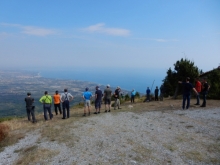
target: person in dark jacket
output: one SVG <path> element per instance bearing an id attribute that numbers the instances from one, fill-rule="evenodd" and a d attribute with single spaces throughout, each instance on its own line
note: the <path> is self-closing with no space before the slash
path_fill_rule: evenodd
<path id="1" fill-rule="evenodd" d="M 155 93 L 155 101 L 158 101 L 158 96 L 159 90 L 157 86 L 154 93 Z"/>
<path id="2" fill-rule="evenodd" d="M 210 86 L 208 84 L 206 79 L 204 77 L 202 84 L 202 90 L 203 102 L 201 106 L 199 107 L 206 107 L 206 99 Z"/>
<path id="3" fill-rule="evenodd" d="M 191 83 L 190 82 L 189 83 L 190 79 L 188 76 L 186 79 L 186 82 L 179 81 L 178 83 L 182 84 L 183 86 L 183 98 L 182 107 L 183 111 L 186 107 L 187 110 L 189 108 L 190 104 L 191 89 L 193 89 L 197 96 L 198 94 L 198 93 Z M 185 108 L 185 104 L 185 103 L 187 100 L 187 104 Z"/>
<path id="4" fill-rule="evenodd" d="M 146 101 L 150 101 L 150 92 L 151 92 L 149 88 L 150 87 L 147 87 L 146 94 L 147 96 Z"/>
<path id="5" fill-rule="evenodd" d="M 32 118 L 32 122 L 35 123 L 36 122 L 34 108 L 35 110 L 34 102 L 34 98 L 31 97 L 31 93 L 29 92 L 28 91 L 27 96 L 25 99 L 26 105 L 27 116 L 29 121 L 31 121 L 31 117 Z"/>

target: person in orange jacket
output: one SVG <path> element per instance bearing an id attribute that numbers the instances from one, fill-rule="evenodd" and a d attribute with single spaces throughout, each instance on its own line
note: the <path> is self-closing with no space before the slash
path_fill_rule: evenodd
<path id="1" fill-rule="evenodd" d="M 197 97 L 196 95 L 197 103 L 194 105 L 200 105 L 200 96 L 202 85 L 200 81 L 199 82 L 199 78 L 196 78 L 195 84 L 195 88 L 198 93 Z"/>
<path id="2" fill-rule="evenodd" d="M 54 102 L 54 106 L 56 115 L 58 114 L 57 107 L 59 110 L 60 114 L 62 114 L 60 102 L 60 96 L 58 92 L 59 91 L 55 91 L 55 94 L 53 96 Z"/>

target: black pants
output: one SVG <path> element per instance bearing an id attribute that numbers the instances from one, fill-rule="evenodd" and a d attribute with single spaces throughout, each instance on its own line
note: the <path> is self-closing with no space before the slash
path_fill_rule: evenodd
<path id="1" fill-rule="evenodd" d="M 35 106 L 30 106 L 32 107 L 26 107 L 27 115 L 29 121 L 31 121 L 31 116 L 32 118 L 32 122 L 35 122 L 36 121 L 35 117 L 35 113 L 34 112 Z"/>
<path id="2" fill-rule="evenodd" d="M 66 100 L 62 103 L 63 113 L 63 118 L 66 118 L 66 114 L 67 114 L 67 118 L 69 118 L 69 102 L 70 101 Z"/>
<path id="3" fill-rule="evenodd" d="M 60 114 L 62 114 L 60 103 L 58 104 L 54 104 L 55 111 L 56 115 L 58 114 L 57 107 L 59 110 Z"/>
<path id="4" fill-rule="evenodd" d="M 133 102 L 134 104 L 134 100 L 135 96 L 133 95 L 131 95 L 131 104 Z"/>
<path id="5" fill-rule="evenodd" d="M 158 101 L 158 94 L 156 94 L 155 97 L 155 101 Z"/>

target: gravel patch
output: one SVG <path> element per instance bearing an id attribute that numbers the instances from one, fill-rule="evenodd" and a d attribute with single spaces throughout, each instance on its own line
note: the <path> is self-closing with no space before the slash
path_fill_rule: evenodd
<path id="1" fill-rule="evenodd" d="M 36 132 L 29 134 L 23 139 L 13 146 L 6 147 L 4 151 L 0 153 L 0 164 L 13 164 L 19 156 L 15 151 L 33 144 L 38 146 L 38 148 L 43 148 L 55 151 L 60 151 L 54 156 L 44 161 L 45 164 L 62 165 L 69 165 L 78 164 L 82 165 L 97 164 L 126 164 L 130 165 L 161 164 L 220 164 L 220 108 L 212 109 L 180 110 L 150 111 L 136 113 L 132 112 L 104 113 L 81 119 L 72 123 L 75 127 L 71 127 L 65 132 L 78 140 L 68 139 L 73 142 L 71 146 L 64 143 L 59 143 L 56 141 L 48 141 L 42 138 L 40 143 L 35 143 L 40 135 Z"/>

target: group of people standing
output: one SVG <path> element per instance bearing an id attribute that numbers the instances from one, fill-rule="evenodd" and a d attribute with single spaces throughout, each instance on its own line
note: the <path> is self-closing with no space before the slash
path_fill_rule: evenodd
<path id="1" fill-rule="evenodd" d="M 111 112 L 111 106 L 112 90 L 111 91 L 109 83 L 106 87 L 106 90 L 105 88 L 104 93 L 100 90 L 99 86 L 96 86 L 95 97 L 95 110 L 94 114 L 99 114 L 101 109 L 101 106 L 103 98 L 104 98 L 105 110 L 106 114 L 107 112 Z M 91 103 L 92 93 L 88 91 L 89 89 L 90 88 L 86 88 L 84 94 L 83 92 L 84 105 L 84 112 L 83 116 L 86 116 L 87 112 L 86 110 L 88 107 L 88 115 L 90 115 L 90 111 Z M 120 109 L 120 98 L 119 100 L 120 92 L 121 90 L 119 86 L 118 86 L 115 91 L 114 94 L 115 103 L 114 104 L 114 110 L 116 110 L 116 108 Z"/>
<path id="2" fill-rule="evenodd" d="M 194 86 L 190 83 L 190 79 L 188 76 L 186 79 L 186 82 L 179 81 L 178 83 L 182 84 L 183 86 L 183 96 L 182 109 L 184 110 L 185 108 L 188 109 L 190 105 L 191 90 L 192 90 L 196 93 L 196 97 L 197 101 L 195 105 L 200 105 L 200 94 L 202 94 L 203 103 L 202 104 L 200 107 L 206 107 L 206 99 L 210 86 L 208 84 L 206 79 L 204 78 L 201 83 L 199 80 L 199 78 L 196 78 L 196 80 L 195 87 L 192 87 Z M 185 104 L 186 101 L 186 106 Z"/>
<path id="3" fill-rule="evenodd" d="M 56 116 L 58 113 L 58 109 L 60 114 L 63 114 L 63 119 L 69 118 L 70 116 L 69 102 L 75 98 L 69 93 L 68 93 L 67 89 L 64 89 L 64 93 L 63 93 L 60 95 L 57 90 L 53 96 L 49 95 L 47 91 L 44 92 L 44 96 L 41 97 L 39 101 L 40 102 L 43 104 L 43 109 L 45 122 L 46 121 L 48 120 L 48 113 L 49 115 L 49 119 L 51 119 L 53 118 L 53 114 L 51 110 L 53 99 L 54 101 L 54 105 Z M 33 122 L 34 124 L 36 121 L 34 110 L 35 109 L 34 102 L 34 98 L 32 97 L 30 92 L 28 92 L 27 95 L 26 99 L 25 97 L 27 116 L 28 116 L 28 120 Z M 61 108 L 61 102 L 62 104 L 62 111 Z"/>
<path id="4" fill-rule="evenodd" d="M 44 118 L 47 122 L 49 113 L 49 119 L 53 119 L 53 114 L 51 110 L 53 99 L 54 101 L 54 109 L 57 116 L 59 113 L 63 115 L 62 119 L 70 118 L 70 109 L 69 102 L 73 100 L 74 98 L 68 91 L 66 88 L 61 95 L 57 90 L 53 96 L 53 97 L 49 95 L 47 91 L 44 92 L 44 96 L 41 97 L 39 101 L 43 104 Z M 182 109 L 188 109 L 190 105 L 190 101 L 191 91 L 192 90 L 196 93 L 197 103 L 194 105 L 200 105 L 200 93 L 202 94 L 203 102 L 201 107 L 206 107 L 206 98 L 208 91 L 210 87 L 205 78 L 201 83 L 197 77 L 196 81 L 195 88 L 193 86 L 190 82 L 190 77 L 186 77 L 186 82 L 179 81 L 178 83 L 183 84 L 183 96 Z M 95 90 L 95 110 L 94 114 L 99 114 L 101 109 L 102 100 L 104 99 L 105 108 L 105 112 L 111 112 L 111 107 L 112 91 L 109 84 L 105 88 L 104 93 L 100 90 L 99 86 L 96 86 Z M 29 91 L 26 98 L 25 97 L 27 116 L 29 121 L 36 122 L 34 110 L 35 108 L 34 103 L 34 99 Z M 91 113 L 91 99 L 93 96 L 88 87 L 86 87 L 82 97 L 84 101 L 84 112 L 83 116 L 86 116 L 88 108 L 88 115 L 92 114 Z M 116 108 L 120 109 L 120 94 L 121 90 L 119 85 L 114 92 L 113 97 L 114 95 L 114 111 Z M 137 92 L 133 89 L 131 92 L 131 103 L 134 103 L 135 96 Z M 150 101 L 150 90 L 147 86 L 146 95 L 146 101 Z M 158 96 L 159 90 L 157 86 L 154 92 L 155 94 L 155 101 L 158 101 Z M 162 88 L 160 88 L 161 94 L 162 96 Z M 60 108 L 62 103 L 62 109 Z M 187 102 L 186 104 L 185 106 L 185 102 Z"/>
<path id="5" fill-rule="evenodd" d="M 68 91 L 67 89 L 64 89 L 64 93 L 60 94 L 59 93 L 58 91 L 55 91 L 55 94 L 53 96 L 49 95 L 47 91 L 44 92 L 44 96 L 41 97 L 39 101 L 43 104 L 44 119 L 46 121 L 53 118 L 53 114 L 51 109 L 53 101 L 54 101 L 54 109 L 57 116 L 59 113 L 63 115 L 62 119 L 66 119 L 70 117 L 70 109 L 69 102 L 73 100 L 74 98 Z M 110 106 L 111 107 L 112 90 L 110 89 L 110 85 L 107 85 L 105 91 L 104 89 L 104 93 L 100 90 L 99 86 L 96 86 L 95 96 L 95 110 L 94 114 L 99 114 L 101 109 L 101 107 L 102 101 L 104 97 L 105 111 L 106 112 L 111 112 Z M 29 93 L 28 91 L 26 99 L 25 97 L 27 116 L 29 121 L 32 121 L 34 124 L 36 121 L 34 110 L 35 109 L 34 102 L 34 98 L 32 97 L 30 91 Z M 88 107 L 88 115 L 90 115 L 91 111 L 90 106 L 91 108 L 91 99 L 93 96 L 88 87 L 87 87 L 83 93 L 84 105 L 84 112 L 83 116 L 86 116 L 87 112 L 86 113 Z M 116 108 L 121 109 L 120 106 L 120 100 L 119 98 L 121 89 L 118 85 L 114 93 L 115 104 L 114 102 L 114 110 L 116 110 Z M 62 105 L 62 110 L 61 107 L 61 103 Z M 49 118 L 48 116 L 49 113 Z"/>

